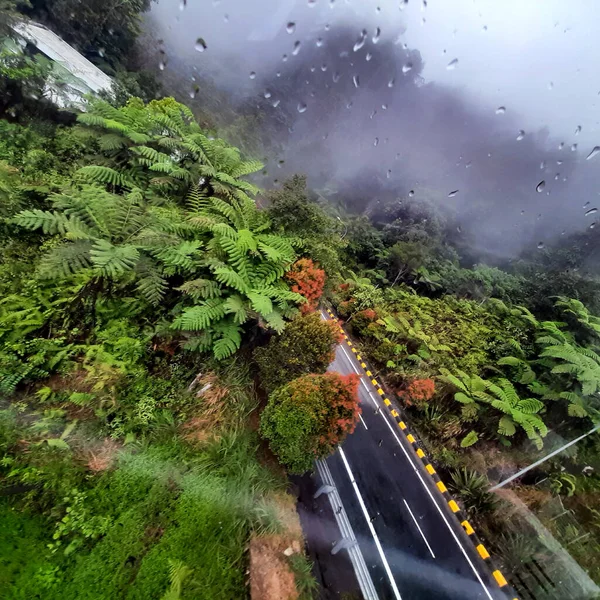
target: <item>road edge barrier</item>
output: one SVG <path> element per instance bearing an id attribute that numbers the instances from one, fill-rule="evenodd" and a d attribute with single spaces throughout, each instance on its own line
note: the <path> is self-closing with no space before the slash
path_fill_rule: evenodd
<path id="1" fill-rule="evenodd" d="M 490 553 L 476 533 L 465 512 L 452 496 L 435 469 L 414 433 L 410 429 L 398 410 L 393 404 L 354 343 L 350 339 L 341 325 L 340 320 L 331 309 L 326 307 L 327 314 L 335 320 L 343 337 L 343 341 L 355 356 L 365 374 L 369 379 L 391 415 L 394 419 L 405 438 L 410 444 L 423 465 L 425 470 L 435 483 L 436 490 L 443 498 L 450 511 L 468 537 L 478 555 L 490 570 L 492 577 L 500 589 L 512 600 L 518 600 L 516 593 L 500 569 L 495 565 Z"/>

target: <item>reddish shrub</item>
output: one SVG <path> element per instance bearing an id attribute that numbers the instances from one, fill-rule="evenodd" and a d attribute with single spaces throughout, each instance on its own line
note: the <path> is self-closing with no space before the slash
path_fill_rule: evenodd
<path id="1" fill-rule="evenodd" d="M 294 283 L 291 287 L 292 291 L 300 294 L 306 298 L 308 302 L 302 306 L 302 313 L 305 314 L 315 310 L 322 295 L 325 283 L 325 271 L 317 267 L 310 258 L 302 258 L 295 262 L 291 270 L 286 274 L 286 278 Z"/>
<path id="2" fill-rule="evenodd" d="M 407 388 L 400 393 L 407 405 L 418 404 L 429 401 L 432 398 L 435 391 L 435 384 L 433 380 L 428 378 L 429 379 L 414 379 L 407 387 Z"/>
<path id="3" fill-rule="evenodd" d="M 346 435 L 354 431 L 361 411 L 357 394 L 359 378 L 356 374 L 343 375 L 333 372 L 329 372 L 323 375 L 305 375 L 278 389 L 270 395 L 268 404 L 261 416 L 261 434 L 268 439 L 272 450 L 291 472 L 302 473 L 310 469 L 315 458 L 327 456 L 342 442 Z"/>

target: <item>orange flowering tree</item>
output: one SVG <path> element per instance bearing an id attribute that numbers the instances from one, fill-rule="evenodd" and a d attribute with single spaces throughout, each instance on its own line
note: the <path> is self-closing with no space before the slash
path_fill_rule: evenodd
<path id="1" fill-rule="evenodd" d="M 315 310 L 323 293 L 326 278 L 324 270 L 319 268 L 310 258 L 302 258 L 295 262 L 290 271 L 287 272 L 286 276 L 292 283 L 291 290 L 305 297 L 307 301 L 302 307 L 303 314 L 310 312 Z"/>
<path id="2" fill-rule="evenodd" d="M 412 380 L 405 390 L 401 392 L 402 397 L 407 405 L 416 404 L 421 404 L 428 401 L 432 398 L 435 391 L 435 384 L 433 380 L 428 378 L 426 379 L 416 379 Z"/>
<path id="3" fill-rule="evenodd" d="M 342 442 L 346 435 L 354 431 L 361 411 L 358 400 L 357 391 L 359 378 L 356 374 L 344 375 L 332 372 L 322 375 L 310 374 L 298 378 L 270 394 L 268 404 L 261 416 L 260 431 L 281 463 L 292 473 L 303 473 L 311 469 L 315 459 L 327 456 Z"/>

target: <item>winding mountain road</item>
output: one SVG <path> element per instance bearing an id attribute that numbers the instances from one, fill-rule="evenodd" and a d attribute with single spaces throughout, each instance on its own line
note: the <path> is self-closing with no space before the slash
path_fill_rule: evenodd
<path id="1" fill-rule="evenodd" d="M 332 456 L 319 463 L 316 477 L 319 485 L 330 484 L 323 489 L 328 493 L 332 508 L 348 550 L 361 590 L 366 598 L 405 600 L 421 599 L 434 600 L 505 600 L 513 597 L 500 571 L 492 572 L 485 547 L 479 541 L 473 542 L 474 533 L 466 520 L 461 527 L 459 507 L 449 496 L 443 485 L 407 430 L 394 408 L 370 373 L 365 370 L 350 343 L 346 342 L 337 347 L 335 359 L 328 369 L 344 374 L 356 373 L 361 377 L 359 392 L 362 414 L 355 431 Z M 321 317 L 327 320 L 330 316 L 324 310 Z"/>

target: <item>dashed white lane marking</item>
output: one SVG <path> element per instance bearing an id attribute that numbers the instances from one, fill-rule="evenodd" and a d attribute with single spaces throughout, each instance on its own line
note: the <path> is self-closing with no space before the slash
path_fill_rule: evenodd
<path id="1" fill-rule="evenodd" d="M 403 500 L 405 505 L 422 537 L 433 558 L 435 558 L 435 555 L 430 545 L 418 523 L 416 518 L 410 508 L 406 500 L 404 498 Z"/>
<path id="2" fill-rule="evenodd" d="M 436 508 L 445 524 L 475 575 L 477 579 L 483 588 L 486 595 L 490 600 L 494 600 L 487 587 L 484 583 L 477 569 L 469 557 L 464 547 L 451 526 L 421 475 L 410 456 L 393 429 L 387 417 L 384 413 L 385 411 L 380 410 L 379 414 L 386 424 L 402 450 Z M 354 371 L 360 374 L 356 368 L 353 361 L 342 345 L 341 347 L 344 353 L 348 359 Z M 379 406 L 372 396 L 369 388 L 361 377 L 361 381 L 365 387 L 372 401 Z M 374 530 L 369 520 L 370 529 Z M 356 489 L 357 494 L 359 494 L 357 486 Z M 341 456 L 345 459 L 343 452 Z M 366 508 L 363 509 L 366 515 Z M 378 541 L 374 535 L 377 544 Z"/>
<path id="3" fill-rule="evenodd" d="M 368 428 L 363 418 L 362 419 L 362 415 L 359 415 L 359 417 L 362 423 L 366 430 L 368 430 Z"/>
<path id="4" fill-rule="evenodd" d="M 347 472 L 366 520 L 383 564 L 384 568 L 389 579 L 391 587 L 397 600 L 402 600 L 380 542 L 372 523 L 367 510 L 363 499 L 344 453 L 341 447 L 338 448 Z"/>

